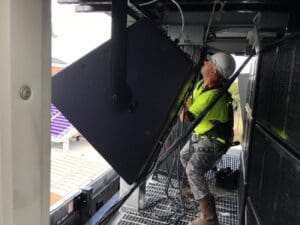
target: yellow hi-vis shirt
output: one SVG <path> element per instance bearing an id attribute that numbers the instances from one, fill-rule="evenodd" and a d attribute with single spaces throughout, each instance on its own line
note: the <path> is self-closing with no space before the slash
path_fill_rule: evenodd
<path id="1" fill-rule="evenodd" d="M 223 95 L 206 115 L 199 124 L 195 127 L 194 132 L 199 135 L 204 135 L 208 131 L 214 127 L 213 121 L 218 121 L 224 123 L 229 121 L 229 115 L 227 103 L 225 95 Z M 197 118 L 201 112 L 205 109 L 215 95 L 219 92 L 219 88 L 210 89 L 204 90 L 204 86 L 201 80 L 196 86 L 192 94 L 188 99 L 186 104 L 190 113 L 192 113 L 195 118 Z"/>

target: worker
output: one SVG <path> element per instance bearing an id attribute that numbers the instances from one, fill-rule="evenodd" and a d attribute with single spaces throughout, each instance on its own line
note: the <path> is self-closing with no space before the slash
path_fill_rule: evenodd
<path id="1" fill-rule="evenodd" d="M 213 168 L 216 163 L 227 150 L 232 143 L 233 135 L 233 117 L 229 94 L 227 91 L 216 103 L 197 126 L 195 127 L 191 136 L 180 152 L 180 159 L 182 164 L 186 171 L 189 186 L 194 198 L 199 204 L 200 213 L 198 218 L 190 222 L 189 225 L 218 225 L 218 218 L 216 212 L 214 196 L 210 192 L 204 176 L 207 171 Z M 217 94 L 224 83 L 235 70 L 235 63 L 234 59 L 230 54 L 219 52 L 211 56 L 209 59 L 205 60 L 203 65 L 200 70 L 203 79 L 197 83 L 191 95 L 187 100 L 179 115 L 180 121 L 184 123 L 193 121 L 207 106 L 213 97 Z"/>

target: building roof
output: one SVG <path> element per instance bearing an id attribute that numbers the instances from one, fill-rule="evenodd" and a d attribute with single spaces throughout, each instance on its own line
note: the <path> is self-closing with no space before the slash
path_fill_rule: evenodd
<path id="1" fill-rule="evenodd" d="M 66 65 L 67 63 L 55 57 L 52 57 L 52 64 L 57 64 Z"/>

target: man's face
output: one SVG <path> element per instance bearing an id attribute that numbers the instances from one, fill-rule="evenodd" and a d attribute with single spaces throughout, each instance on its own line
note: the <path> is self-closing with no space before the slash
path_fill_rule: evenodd
<path id="1" fill-rule="evenodd" d="M 201 71 L 200 71 L 203 76 L 203 77 L 207 77 L 211 76 L 216 75 L 216 71 L 217 72 L 215 67 L 213 63 L 209 60 L 206 59 L 204 62 L 203 66 L 201 67 Z"/>

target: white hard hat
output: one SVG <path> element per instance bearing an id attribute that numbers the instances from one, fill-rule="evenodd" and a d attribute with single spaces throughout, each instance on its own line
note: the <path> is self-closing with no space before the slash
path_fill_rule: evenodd
<path id="1" fill-rule="evenodd" d="M 234 58 L 229 54 L 227 53 L 222 52 L 218 52 L 209 57 L 209 58 L 211 62 L 215 65 L 217 70 L 221 76 L 225 79 L 227 79 L 231 76 L 234 71 L 236 66 Z"/>

